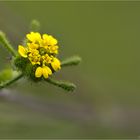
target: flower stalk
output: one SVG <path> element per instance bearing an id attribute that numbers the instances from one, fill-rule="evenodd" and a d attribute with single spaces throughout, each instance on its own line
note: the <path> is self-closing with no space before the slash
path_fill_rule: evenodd
<path id="1" fill-rule="evenodd" d="M 4 46 L 2 47 L 5 47 L 11 54 L 11 55 L 15 57 L 17 54 L 17 53 L 13 48 L 11 44 L 9 42 L 5 35 L 1 30 L 0 33 L 0 44 Z"/>
<path id="2" fill-rule="evenodd" d="M 76 89 L 76 85 L 72 83 L 64 81 L 59 81 L 55 79 L 49 77 L 49 78 L 46 79 L 47 82 L 54 85 L 58 87 L 60 87 L 65 90 L 68 91 L 74 91 Z"/>
<path id="3" fill-rule="evenodd" d="M 6 82 L 0 84 L 0 90 L 9 86 L 17 81 L 23 77 L 23 74 L 19 74 L 19 75 L 12 79 Z"/>

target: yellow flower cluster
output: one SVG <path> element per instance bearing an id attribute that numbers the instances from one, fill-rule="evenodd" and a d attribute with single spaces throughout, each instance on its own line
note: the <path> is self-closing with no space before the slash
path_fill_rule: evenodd
<path id="1" fill-rule="evenodd" d="M 56 56 L 58 53 L 58 48 L 59 48 L 57 44 L 58 43 L 56 39 L 50 35 L 44 34 L 41 37 L 40 33 L 36 32 L 31 32 L 31 33 L 26 35 L 27 39 L 27 41 L 26 46 L 19 45 L 18 47 L 18 51 L 21 56 L 25 58 L 29 59 L 32 65 L 36 65 L 37 67 L 35 73 L 35 77 L 37 78 L 41 78 L 39 77 L 44 76 L 44 78 L 48 78 L 48 76 L 52 74 L 52 72 L 51 68 L 55 71 L 59 70 L 61 68 L 61 64 L 60 61 Z"/>

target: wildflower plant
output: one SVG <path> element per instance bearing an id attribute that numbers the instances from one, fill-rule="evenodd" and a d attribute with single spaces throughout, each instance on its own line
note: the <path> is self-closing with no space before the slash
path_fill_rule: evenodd
<path id="1" fill-rule="evenodd" d="M 34 20 L 31 23 L 31 29 L 30 33 L 27 34 L 25 39 L 24 39 L 23 43 L 18 46 L 18 51 L 14 50 L 13 46 L 10 44 L 5 35 L 1 30 L 0 33 L 0 45 L 1 45 L 7 49 L 12 56 L 12 60 L 14 72 L 15 72 L 16 69 L 16 76 L 12 77 L 12 78 L 5 81 L 1 80 L 2 71 L 0 74 L 0 89 L 6 88 L 9 85 L 24 77 L 25 77 L 33 81 L 33 82 L 46 81 L 52 84 L 62 88 L 68 91 L 73 91 L 76 87 L 73 83 L 62 81 L 57 80 L 53 78 L 54 73 L 58 71 L 62 68 L 66 66 L 77 65 L 81 60 L 80 56 L 75 56 L 68 58 L 65 60 L 61 61 L 58 56 L 59 54 L 59 45 L 58 40 L 51 35 L 45 34 L 41 34 L 37 31 L 39 31 L 39 27 L 40 25 L 38 21 Z"/>

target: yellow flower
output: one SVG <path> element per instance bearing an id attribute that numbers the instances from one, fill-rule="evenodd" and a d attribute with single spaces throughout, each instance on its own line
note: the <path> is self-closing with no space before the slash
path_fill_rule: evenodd
<path id="1" fill-rule="evenodd" d="M 44 78 L 48 78 L 48 76 L 52 74 L 52 72 L 50 68 L 46 66 L 42 67 L 38 67 L 36 70 L 35 75 L 37 78 L 40 78 L 43 74 Z"/>
<path id="2" fill-rule="evenodd" d="M 29 49 L 29 50 L 34 49 L 38 49 L 39 47 L 39 45 L 34 43 L 27 43 L 27 45 Z"/>
<path id="3" fill-rule="evenodd" d="M 42 57 L 43 61 L 43 65 L 52 63 L 52 57 L 51 57 L 47 54 L 43 56 Z"/>
<path id="4" fill-rule="evenodd" d="M 39 51 L 35 49 L 32 49 L 30 53 L 29 54 L 29 59 L 33 65 L 38 64 L 40 64 L 41 56 L 39 53 Z"/>
<path id="5" fill-rule="evenodd" d="M 48 76 L 52 74 L 52 69 L 51 71 L 52 67 L 55 72 L 61 68 L 61 64 L 59 59 L 57 57 L 56 59 L 56 54 L 58 54 L 58 48 L 59 48 L 57 44 L 58 42 L 54 37 L 50 35 L 44 34 L 41 37 L 40 33 L 36 32 L 31 32 L 31 33 L 26 35 L 27 39 L 27 45 L 26 43 L 25 47 L 20 45 L 18 47 L 18 51 L 21 57 L 27 58 L 33 66 L 36 65 L 37 67 L 35 71 L 35 77 L 37 78 L 41 78 L 39 77 L 44 76 L 44 78 L 48 78 Z"/>
<path id="6" fill-rule="evenodd" d="M 27 52 L 26 48 L 20 45 L 18 47 L 18 51 L 21 56 L 25 58 L 27 58 Z"/>
<path id="7" fill-rule="evenodd" d="M 61 63 L 60 62 L 57 58 L 53 58 L 53 63 L 52 61 L 51 65 L 56 72 L 58 70 L 61 69 Z"/>
<path id="8" fill-rule="evenodd" d="M 52 35 L 43 34 L 42 38 L 43 36 L 43 40 L 44 44 L 53 46 L 57 44 L 58 43 L 56 39 L 51 36 Z"/>
<path id="9" fill-rule="evenodd" d="M 49 46 L 49 49 L 50 53 L 58 54 L 58 48 L 60 47 L 56 46 Z"/>
<path id="10" fill-rule="evenodd" d="M 35 41 L 40 42 L 41 41 L 41 37 L 40 33 L 35 32 L 37 33 L 33 32 L 30 32 L 32 33 L 26 35 L 27 39 L 32 42 L 37 42 Z"/>

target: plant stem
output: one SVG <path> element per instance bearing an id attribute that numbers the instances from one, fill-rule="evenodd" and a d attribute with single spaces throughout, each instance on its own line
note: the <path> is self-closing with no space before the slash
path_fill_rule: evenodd
<path id="1" fill-rule="evenodd" d="M 8 86 L 12 84 L 23 77 L 23 74 L 19 74 L 19 75 L 15 77 L 15 78 L 4 83 L 0 84 L 0 90 L 7 87 Z"/>
<path id="2" fill-rule="evenodd" d="M 49 78 L 45 80 L 48 82 L 49 82 L 49 83 L 62 88 L 65 90 L 69 91 L 73 91 L 76 87 L 77 86 L 72 83 L 64 81 L 59 81 L 55 79 Z"/>
<path id="3" fill-rule="evenodd" d="M 59 81 L 55 79 L 53 79 L 49 77 L 48 79 L 45 79 L 47 82 L 56 86 L 63 88 L 64 90 L 71 91 L 75 90 L 76 86 L 75 84 L 69 82 L 63 81 Z M 78 65 L 81 61 L 81 57 L 77 56 L 74 56 L 70 57 L 61 62 L 61 66 L 63 67 L 67 66 Z"/>
<path id="4" fill-rule="evenodd" d="M 14 50 L 12 46 L 9 42 L 7 38 L 6 38 L 4 33 L 1 31 L 0 32 L 0 42 L 11 54 L 15 57 L 17 54 L 15 50 Z"/>
<path id="5" fill-rule="evenodd" d="M 70 57 L 62 61 L 61 64 L 62 67 L 67 66 L 78 65 L 81 61 L 81 57 L 77 56 L 74 56 Z"/>

